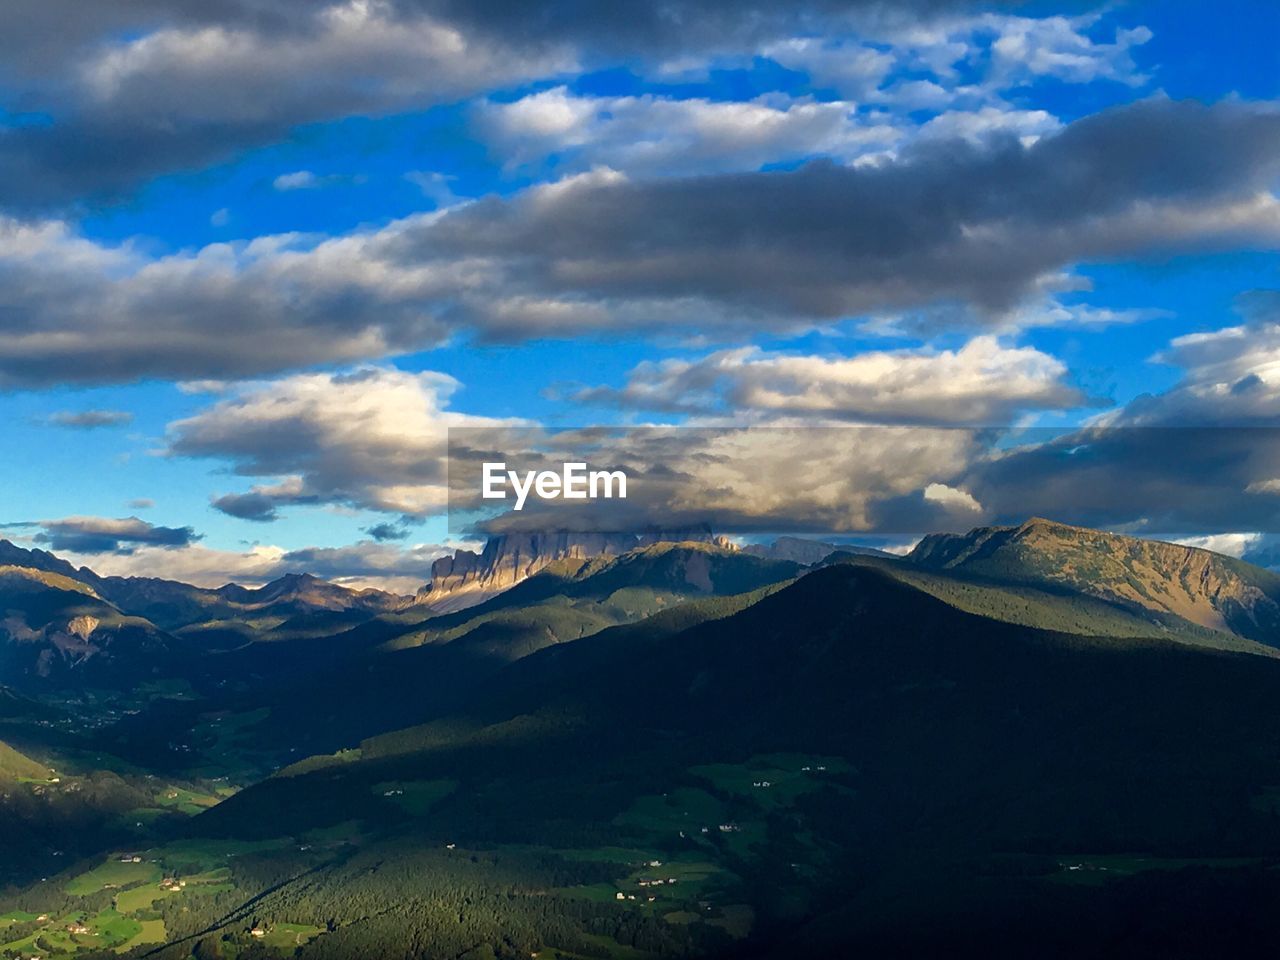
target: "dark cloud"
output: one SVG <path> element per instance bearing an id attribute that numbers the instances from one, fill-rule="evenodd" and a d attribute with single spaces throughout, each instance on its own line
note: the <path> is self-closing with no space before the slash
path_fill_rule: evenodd
<path id="1" fill-rule="evenodd" d="M 1280 110 L 1229 101 L 1212 106 L 1156 98 L 1084 118 L 1027 148 L 1010 138 L 987 146 L 959 143 L 908 152 L 899 162 L 851 168 L 820 161 L 795 172 L 735 174 L 640 182 L 596 175 L 533 191 L 513 201 L 486 200 L 398 238 L 402 261 L 432 264 L 446 259 L 487 258 L 504 264 L 502 301 L 458 301 L 461 318 L 492 336 L 520 337 L 619 324 L 660 326 L 698 318 L 697 309 L 735 324 L 823 319 L 958 301 L 994 313 L 1010 309 L 1062 268 L 1075 262 L 1278 242 L 1277 202 L 1269 193 L 1280 173 Z"/>
<path id="2" fill-rule="evenodd" d="M 463 330 L 493 340 L 660 331 L 740 338 L 760 330 L 791 330 L 834 319 L 962 303 L 958 324 L 1005 323 L 1005 312 L 1052 285 L 1074 263 L 1280 244 L 1280 204 L 1271 192 L 1280 173 L 1280 112 L 1272 105 L 1225 102 L 1214 105 L 1153 99 L 1085 118 L 1027 148 L 1013 139 L 929 149 L 877 166 L 848 168 L 820 162 L 798 170 L 635 182 L 595 173 L 454 209 L 319 243 L 296 237 L 271 237 L 148 261 L 129 248 L 104 248 L 76 237 L 62 224 L 0 223 L 0 278 L 9 299 L 0 328 L 0 382 L 23 385 L 162 377 L 237 377 L 422 349 Z"/>
<path id="3" fill-rule="evenodd" d="M 32 539 L 54 551 L 64 551 L 83 554 L 128 553 L 139 547 L 181 548 L 189 546 L 202 538 L 190 526 L 178 528 L 158 526 L 134 517 L 116 519 L 82 516 L 54 520 L 40 521 L 33 525 L 42 528 Z"/>
<path id="4" fill-rule="evenodd" d="M 52 412 L 43 421 L 54 426 L 78 429 L 92 429 L 129 424 L 133 421 L 133 414 L 126 411 L 96 410 Z"/>
<path id="5" fill-rule="evenodd" d="M 1280 531 L 1280 427 L 1099 427 L 1073 431 L 1050 440 L 1031 430 L 1026 448 L 979 460 L 957 481 L 983 505 L 986 522 L 1015 523 L 1032 516 L 1047 516 L 1077 525 L 1181 535 L 1218 531 Z"/>
<path id="6" fill-rule="evenodd" d="M 156 174 L 208 165 L 251 146 L 280 140 L 298 125 L 356 114 L 367 115 L 429 106 L 508 84 L 556 74 L 573 65 L 598 65 L 612 58 L 639 60 L 722 51 L 749 52 L 768 40 L 846 23 L 851 15 L 923 16 L 977 6 L 967 0 L 813 0 L 795 4 L 770 0 L 678 0 L 658 5 L 639 0 L 615 3 L 431 0 L 313 3 L 308 0 L 103 0 L 99 2 L 17 0 L 0 10 L 0 81 L 10 90 L 9 102 L 41 119 L 0 129 L 0 204 L 28 209 L 121 195 Z"/>
<path id="7" fill-rule="evenodd" d="M 277 500 L 268 495 L 258 492 L 250 492 L 242 494 L 229 494 L 213 498 L 211 503 L 214 508 L 233 517 L 258 522 L 273 522 L 280 517 L 276 508 Z"/>
<path id="8" fill-rule="evenodd" d="M 412 589 L 406 581 L 416 581 L 415 586 L 429 581 L 433 561 L 450 552 L 448 547 L 422 544 L 404 547 L 370 541 L 363 541 L 340 547 L 310 547 L 288 552 L 281 557 L 275 566 L 282 572 L 289 571 L 308 572 L 326 579 L 341 581 L 354 579 L 384 580 L 399 584 L 399 589 Z"/>
<path id="9" fill-rule="evenodd" d="M 372 525 L 364 530 L 373 540 L 380 542 L 403 540 L 409 536 L 409 530 L 396 524 L 384 522 Z"/>

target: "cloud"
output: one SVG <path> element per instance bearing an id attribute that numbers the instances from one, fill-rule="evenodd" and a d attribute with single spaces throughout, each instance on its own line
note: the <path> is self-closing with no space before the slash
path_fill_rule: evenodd
<path id="1" fill-rule="evenodd" d="M 402 547 L 363 541 L 340 548 L 312 547 L 289 550 L 270 544 L 256 545 L 246 551 L 220 550 L 197 544 L 175 549 L 140 547 L 128 554 L 77 554 L 68 550 L 66 558 L 79 565 L 87 565 L 103 576 L 135 576 L 173 579 L 212 589 L 233 582 L 255 587 L 289 573 L 310 573 L 354 589 L 373 588 L 411 595 L 429 579 L 431 561 L 469 543 L 419 544 Z"/>
<path id="2" fill-rule="evenodd" d="M 230 516 L 257 522 L 273 522 L 279 518 L 276 501 L 268 495 L 254 491 L 241 494 L 227 494 L 213 498 L 210 503 L 214 508 Z"/>
<path id="3" fill-rule="evenodd" d="M 1058 119 L 1044 110 L 1030 110 L 985 106 L 974 110 L 948 110 L 928 120 L 920 129 L 919 137 L 926 140 L 961 140 L 979 144 L 1000 136 L 1015 136 L 1027 147 L 1042 137 L 1057 131 L 1063 126 Z"/>
<path id="4" fill-rule="evenodd" d="M 1254 290 L 1239 297 L 1236 305 L 1244 320 L 1242 324 L 1178 337 L 1154 358 L 1158 362 L 1183 368 L 1181 381 L 1160 394 L 1139 396 L 1121 409 L 1110 414 L 1101 422 L 1111 426 L 1280 426 L 1280 290 Z"/>
<path id="5" fill-rule="evenodd" d="M 696 304 L 731 309 L 734 323 L 773 326 L 951 301 L 966 302 L 995 315 L 1010 309 L 1066 264 L 1166 252 L 1275 244 L 1280 238 L 1280 205 L 1269 190 L 1280 167 L 1280 114 L 1274 109 L 1227 102 L 1213 107 L 1155 99 L 1088 117 L 1026 148 L 1016 143 L 912 152 L 900 161 L 851 169 L 818 162 L 795 172 L 737 174 L 639 182 L 599 173 L 532 190 L 511 202 L 481 201 L 403 236 L 405 256 L 428 264 L 447 254 L 501 263 L 501 301 L 485 303 L 473 297 L 463 307 L 469 320 L 492 334 L 515 337 L 580 330 L 643 314 L 656 327 L 668 316 L 660 307 L 683 302 L 683 321 L 713 324 L 719 316 L 713 308 L 698 316 Z"/>
<path id="6" fill-rule="evenodd" d="M 1034 514 L 1051 516 L 1083 525 L 1119 528 L 1158 535 L 1203 536 L 1253 531 L 1249 536 L 1280 533 L 1280 312 L 1280 297 L 1273 291 L 1254 291 L 1239 300 L 1242 324 L 1179 337 L 1153 359 L 1182 368 L 1182 378 L 1164 392 L 1142 395 L 1076 429 L 1016 431 L 1008 442 L 973 461 L 957 479 L 987 510 L 991 522 L 1007 522 Z"/>
<path id="7" fill-rule="evenodd" d="M 351 0 L 315 5 L 243 2 L 211 3 L 204 12 L 184 2 L 143 3 L 133 24 L 122 14 L 114 24 L 102 17 L 100 34 L 71 31 L 61 60 L 31 61 L 10 72 L 10 84 L 30 84 L 25 97 L 52 122 L 0 127 L 0 203 L 18 208 L 65 204 L 88 197 L 120 195 L 153 175 L 210 164 L 250 145 L 274 142 L 298 125 L 356 114 L 377 114 L 446 102 L 498 85 L 552 74 L 572 64 L 572 55 L 561 43 L 513 44 L 501 36 L 469 34 L 419 5 L 378 0 Z M 0 18 L 0 30 L 29 36 L 30 25 Z M 66 16 L 80 18 L 81 4 Z"/>
<path id="8" fill-rule="evenodd" d="M 457 534 L 558 529 L 604 532 L 668 531 L 707 527 L 719 533 L 900 531 L 937 529 L 973 521 L 971 505 L 956 498 L 926 498 L 923 491 L 935 484 L 957 486 L 957 480 L 990 441 L 986 431 L 908 426 L 848 426 L 781 419 L 762 425 L 653 425 L 561 431 L 540 429 L 495 431 L 481 428 L 451 432 L 449 528 Z M 494 460 L 496 450 L 512 470 L 560 469 L 564 462 L 585 462 L 593 469 L 623 470 L 627 477 L 627 498 L 580 501 L 531 499 L 520 513 L 510 511 L 510 501 L 480 500 L 482 462 Z"/>
<path id="9" fill-rule="evenodd" d="M 126 411 L 98 409 L 79 411 L 61 411 L 53 413 L 44 418 L 44 422 L 54 426 L 78 429 L 93 429 L 130 424 L 133 419 L 133 414 Z"/>
<path id="10" fill-rule="evenodd" d="M 127 506 L 133 509 L 152 509 L 156 505 L 154 500 L 147 498 L 135 498 L 128 501 Z"/>
<path id="11" fill-rule="evenodd" d="M 1043 110 L 1018 109 L 983 94 L 965 109 L 948 109 L 921 125 L 903 112 L 865 111 L 856 100 L 817 101 L 773 92 L 749 101 L 719 101 L 702 98 L 679 99 L 651 94 L 636 96 L 587 96 L 560 85 L 513 101 L 484 101 L 473 110 L 475 131 L 507 167 L 516 169 L 544 164 L 557 170 L 583 172 L 602 166 L 634 176 L 659 176 L 755 170 L 771 165 L 823 156 L 847 163 L 889 158 L 914 140 L 962 140 L 980 146 L 994 139 L 1016 137 L 1026 145 L 1061 128 L 1060 120 Z M 900 104 L 901 91 L 878 98 L 910 111 L 917 104 Z M 958 99 L 948 92 L 947 105 Z"/>
<path id="12" fill-rule="evenodd" d="M 150 258 L 134 245 L 105 246 L 78 236 L 64 224 L 0 220 L 0 279 L 9 300 L 0 332 L 0 383 L 110 382 L 144 377 L 237 378 L 419 350 L 466 331 L 490 340 L 700 329 L 705 335 L 739 338 L 752 331 L 792 331 L 843 318 L 961 305 L 965 323 L 1002 329 L 1029 298 L 1037 299 L 1073 264 L 1185 252 L 1274 247 L 1280 242 L 1280 201 L 1270 192 L 1280 171 L 1280 112 L 1272 105 L 1225 102 L 1212 106 L 1154 98 L 1082 119 L 1025 147 L 1015 139 L 904 152 L 901 158 L 854 169 L 820 161 L 794 171 L 742 173 L 637 181 L 604 169 L 531 188 L 510 199 L 488 198 L 333 239 L 284 234 Z"/>
<path id="13" fill-rule="evenodd" d="M 478 93 L 615 62 L 657 62 L 673 57 L 748 56 L 764 44 L 815 30 L 849 29 L 857 19 L 890 7 L 884 0 L 823 0 L 814 4 L 779 4 L 772 1 L 682 0 L 656 5 L 639 0 L 596 5 L 590 12 L 573 3 L 538 0 L 345 0 L 308 4 L 279 0 L 145 0 L 87 5 L 77 0 L 18 0 L 0 9 L 0 82 L 11 101 L 42 120 L 0 126 L 0 205 L 30 210 L 125 194 L 155 175 L 207 166 L 252 146 L 279 141 L 300 125 L 356 115 L 382 115 L 460 100 Z M 973 0 L 914 0 L 907 12 L 927 17 L 975 7 Z"/>
<path id="14" fill-rule="evenodd" d="M 430 544 L 417 544 L 405 547 L 368 540 L 341 547 L 311 547 L 287 552 L 282 559 L 282 564 L 348 585 L 361 584 L 382 584 L 384 589 L 392 589 L 391 583 L 397 592 L 411 593 L 430 580 L 432 562 L 462 546 L 471 546 L 471 543 L 446 546 Z"/>
<path id="15" fill-rule="evenodd" d="M 993 31 L 996 35 L 991 45 L 992 72 L 997 83 L 1010 84 L 1040 77 L 1049 77 L 1071 83 L 1087 83 L 1099 80 L 1110 80 L 1136 86 L 1148 79 L 1139 72 L 1132 58 L 1132 50 L 1148 42 L 1153 35 L 1148 28 L 1115 29 L 1111 42 L 1100 42 L 1090 38 L 1087 32 L 1098 24 L 1102 14 L 1095 13 L 1077 17 L 1055 16 L 1036 18 L 989 14 L 977 19 L 978 28 Z"/>
<path id="16" fill-rule="evenodd" d="M 958 100 L 994 100 L 999 93 L 1046 78 L 1079 85 L 1107 79 L 1137 87 L 1147 80 L 1133 61 L 1132 51 L 1153 36 L 1146 27 L 1114 28 L 1110 42 L 1096 38 L 1104 15 L 1027 17 L 998 12 L 968 13 L 951 10 L 923 18 L 901 11 L 896 14 L 885 10 L 859 21 L 859 36 L 792 37 L 763 46 L 762 54 L 783 66 L 806 74 L 814 84 L 856 101 L 929 109 L 944 109 Z"/>
<path id="17" fill-rule="evenodd" d="M 176 528 L 155 525 L 133 516 L 117 519 L 88 516 L 73 516 L 56 520 L 46 520 L 10 526 L 35 526 L 41 529 L 31 539 L 55 551 L 63 551 L 84 554 L 127 554 L 142 546 L 158 547 L 167 550 L 189 546 L 201 538 L 191 526 Z"/>
<path id="18" fill-rule="evenodd" d="M 951 331 L 988 327 L 1004 335 L 1037 328 L 1098 328 L 1115 325 L 1133 324 L 1171 316 L 1168 311 L 1146 308 L 1115 308 L 1068 302 L 1046 293 L 1032 295 L 996 318 L 985 316 L 970 305 L 952 302 L 942 303 L 904 312 L 875 315 L 859 324 L 860 331 L 870 335 L 920 338 L 927 339 Z M 1038 285 L 1041 291 L 1088 289 L 1087 281 L 1067 273 L 1042 277 Z"/>
<path id="19" fill-rule="evenodd" d="M 958 350 L 867 352 L 850 357 L 805 356 L 771 353 L 754 347 L 718 352 L 692 362 L 676 360 L 641 364 L 621 389 L 597 388 L 580 392 L 576 399 L 587 402 L 604 402 L 642 409 L 704 413 L 767 414 L 867 422 L 981 424 L 1008 422 L 1021 412 L 1033 409 L 1061 409 L 1083 405 L 1084 397 L 1065 382 L 1066 368 L 1059 360 L 1029 347 L 1005 347 L 994 337 L 977 337 Z"/>
<path id="20" fill-rule="evenodd" d="M 365 532 L 375 541 L 382 542 L 406 539 L 409 535 L 409 530 L 402 526 L 385 522 L 381 522 L 366 528 Z"/>
<path id="21" fill-rule="evenodd" d="M 304 374 L 272 382 L 243 384 L 229 396 L 189 418 L 172 423 L 168 430 L 168 456 L 214 458 L 229 462 L 239 476 L 277 478 L 280 482 L 215 499 L 215 507 L 234 516 L 257 521 L 273 521 L 278 505 L 294 503 L 335 503 L 418 516 L 442 508 L 446 501 L 445 470 L 448 429 L 457 427 L 495 426 L 504 422 L 448 410 L 449 398 L 460 385 L 450 377 L 436 373 L 408 373 L 388 368 L 366 368 L 343 374 Z"/>
<path id="22" fill-rule="evenodd" d="M 485 102 L 476 111 L 476 131 L 510 168 L 539 163 L 554 155 L 556 167 L 580 171 L 604 166 L 631 174 L 672 176 L 681 174 L 757 169 L 767 164 L 822 155 L 845 159 L 888 148 L 903 139 L 903 131 L 889 122 L 857 118 L 855 103 L 821 102 L 770 96 L 747 102 L 726 102 L 703 99 L 676 99 L 654 96 L 595 97 L 576 95 L 561 85 L 511 102 Z"/>
<path id="23" fill-rule="evenodd" d="M 295 172 L 283 174 L 276 177 L 273 182 L 274 188 L 279 191 L 286 191 L 315 188 L 321 184 L 321 179 L 309 170 L 301 170 Z"/>
<path id="24" fill-rule="evenodd" d="M 850 100 L 863 101 L 876 98 L 877 92 L 897 63 L 896 53 L 855 40 L 807 38 L 790 38 L 767 46 L 762 51 L 763 55 L 785 67 L 807 74 L 817 86 L 835 90 Z"/>
<path id="25" fill-rule="evenodd" d="M 429 267 L 403 269 L 387 262 L 381 250 L 417 220 L 332 240 L 286 234 L 149 258 L 132 245 L 104 246 L 79 237 L 66 222 L 29 223 L 0 217 L 0 280 L 6 292 L 5 318 L 0 323 L 0 383 L 11 386 L 71 382 L 116 382 L 148 377 L 192 379 L 253 376 L 316 363 L 352 361 L 423 347 L 442 340 L 449 327 L 436 308 L 467 274 L 460 264 L 451 278 Z"/>

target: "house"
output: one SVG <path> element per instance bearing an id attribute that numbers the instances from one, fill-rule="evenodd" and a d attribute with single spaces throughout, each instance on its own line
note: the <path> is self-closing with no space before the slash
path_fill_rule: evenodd
<path id="1" fill-rule="evenodd" d="M 626 894 L 620 891 L 615 894 L 616 895 L 615 899 L 623 902 L 626 898 Z"/>
<path id="2" fill-rule="evenodd" d="M 255 924 L 254 926 L 250 931 L 250 935 L 255 938 L 264 938 L 267 932 L 266 928 L 259 924 Z"/>
<path id="3" fill-rule="evenodd" d="M 81 922 L 76 922 L 67 926 L 67 933 L 74 935 L 86 935 L 92 932 L 91 931 L 90 927 Z"/>

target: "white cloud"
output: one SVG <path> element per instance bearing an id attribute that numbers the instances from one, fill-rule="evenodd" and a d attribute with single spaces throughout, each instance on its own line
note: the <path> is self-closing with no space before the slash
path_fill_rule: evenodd
<path id="1" fill-rule="evenodd" d="M 1256 291 L 1241 298 L 1239 305 L 1246 321 L 1238 325 L 1176 337 L 1167 349 L 1156 355 L 1155 361 L 1183 368 L 1183 378 L 1172 388 L 1160 394 L 1142 396 L 1104 419 L 1104 423 L 1132 425 L 1269 425 L 1280 422 L 1280 295 L 1275 291 Z"/>
<path id="2" fill-rule="evenodd" d="M 1062 125 L 1058 119 L 1044 110 L 1024 110 L 985 106 L 972 111 L 948 110 L 927 121 L 920 129 L 919 136 L 925 139 L 962 139 L 978 143 L 996 135 L 1014 135 L 1027 147 L 1044 135 L 1057 131 Z"/>
<path id="3" fill-rule="evenodd" d="M 1243 533 L 1234 532 L 1199 536 L 1175 538 L 1172 542 L 1209 551 L 1228 556 L 1240 558 L 1260 544 L 1264 535 L 1259 533 Z"/>
<path id="4" fill-rule="evenodd" d="M 874 98 L 878 89 L 896 65 L 896 54 L 853 40 L 827 40 L 811 38 L 795 38 L 765 46 L 761 53 L 783 66 L 807 74 L 817 86 L 833 89 L 849 100 L 862 101 Z"/>
<path id="5" fill-rule="evenodd" d="M 80 554 L 66 550 L 59 555 L 78 566 L 86 565 L 102 576 L 153 577 L 181 581 L 209 589 L 232 583 L 255 587 L 289 573 L 309 573 L 353 589 L 374 588 L 400 594 L 412 594 L 430 579 L 430 563 L 460 547 L 472 547 L 472 543 L 418 544 L 403 546 L 363 541 L 341 547 L 309 547 L 293 550 L 270 544 L 257 545 L 242 551 L 217 549 L 195 544 L 177 550 L 141 547 L 128 554 Z"/>
<path id="6" fill-rule="evenodd" d="M 447 502 L 446 472 L 447 432 L 450 427 L 498 426 L 510 422 L 473 416 L 447 409 L 450 397 L 460 385 L 452 378 L 435 372 L 409 373 L 387 368 L 366 368 L 345 374 L 304 374 L 269 382 L 244 384 L 210 407 L 168 426 L 170 456 L 205 457 L 229 461 L 240 476 L 270 478 L 276 483 L 258 486 L 224 509 L 235 516 L 268 520 L 275 503 L 336 503 L 406 514 L 419 515 L 441 510 Z"/>
<path id="7" fill-rule="evenodd" d="M 279 191 L 285 191 L 314 188 L 320 185 L 320 179 L 310 170 L 300 170 L 294 172 L 278 175 L 273 182 L 274 188 Z"/>
<path id="8" fill-rule="evenodd" d="M 85 239 L 64 223 L 0 219 L 0 277 L 7 303 L 0 329 L 0 381 L 6 385 L 125 381 L 149 376 L 193 380 L 254 376 L 323 363 L 346 363 L 424 349 L 461 332 L 509 340 L 599 332 L 688 332 L 741 338 L 745 330 L 798 331 L 832 321 L 960 305 L 965 313 L 954 326 L 1005 329 L 1010 311 L 1045 291 L 1076 263 L 1185 252 L 1275 247 L 1280 241 L 1280 203 L 1271 192 L 1279 166 L 1280 116 L 1273 105 L 1226 102 L 1213 106 L 1157 98 L 1085 118 L 1024 147 L 1007 139 L 945 151 L 913 151 L 863 169 L 815 162 L 797 170 L 638 179 L 604 168 L 527 189 L 510 198 L 489 197 L 333 238 L 283 234 L 154 256 L 140 242 L 110 245 Z"/>
<path id="9" fill-rule="evenodd" d="M 926 501 L 939 504 L 948 509 L 976 513 L 982 513 L 983 507 L 969 492 L 937 482 L 926 485 L 923 491 L 923 497 Z"/>
<path id="10" fill-rule="evenodd" d="M 796 100 L 774 94 L 744 103 L 653 96 L 597 97 L 575 95 L 565 87 L 557 87 L 508 103 L 489 101 L 477 108 L 476 128 L 510 167 L 534 164 L 554 155 L 559 166 L 582 170 L 603 166 L 633 174 L 674 175 L 722 170 L 755 170 L 768 163 L 820 155 L 849 161 L 869 151 L 881 151 L 901 141 L 902 133 L 894 124 L 857 118 L 855 103 Z"/>
<path id="11" fill-rule="evenodd" d="M 1117 81 L 1136 86 L 1148 79 L 1139 72 L 1132 58 L 1132 50 L 1148 42 L 1153 35 L 1146 26 L 1129 29 L 1115 28 L 1111 42 L 1094 41 L 1087 33 L 1101 21 L 1100 13 L 1076 17 L 1055 16 L 1036 18 L 989 14 L 976 21 L 996 34 L 991 46 L 993 83 L 1008 85 L 1036 77 L 1049 77 L 1072 83 L 1088 83 L 1103 79 Z"/>
<path id="12" fill-rule="evenodd" d="M 258 29 L 247 24 L 166 27 L 101 47 L 80 69 L 83 92 L 93 107 L 120 116 L 178 117 L 197 116 L 203 124 L 241 125 L 295 123 L 356 111 L 380 112 L 407 105 L 446 100 L 513 80 L 548 73 L 573 63 L 568 52 L 522 54 L 502 44 L 465 34 L 455 26 L 425 14 L 399 11 L 387 0 L 346 0 L 314 7 L 299 29 L 282 31 Z"/>
<path id="13" fill-rule="evenodd" d="M 976 337 L 957 350 L 873 351 L 847 357 L 789 355 L 748 348 L 718 352 L 694 361 L 671 360 L 640 365 L 622 389 L 596 388 L 579 394 L 581 400 L 609 402 L 646 409 L 803 416 L 864 422 L 979 423 L 1010 422 L 1021 410 L 1078 407 L 1084 398 L 1065 382 L 1066 368 L 1062 362 L 1033 348 L 1003 346 L 996 337 Z"/>

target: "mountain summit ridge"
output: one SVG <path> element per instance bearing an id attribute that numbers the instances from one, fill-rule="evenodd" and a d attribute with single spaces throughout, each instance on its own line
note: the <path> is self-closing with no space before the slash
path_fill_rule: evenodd
<path id="1" fill-rule="evenodd" d="M 978 527 L 965 534 L 932 534 L 922 539 L 906 560 L 925 569 L 949 571 L 985 578 L 1069 589 L 1106 600 L 1175 615 L 1200 626 L 1275 645 L 1280 632 L 1280 576 L 1246 562 L 1194 546 L 1112 533 L 1035 517 L 1017 526 Z"/>

